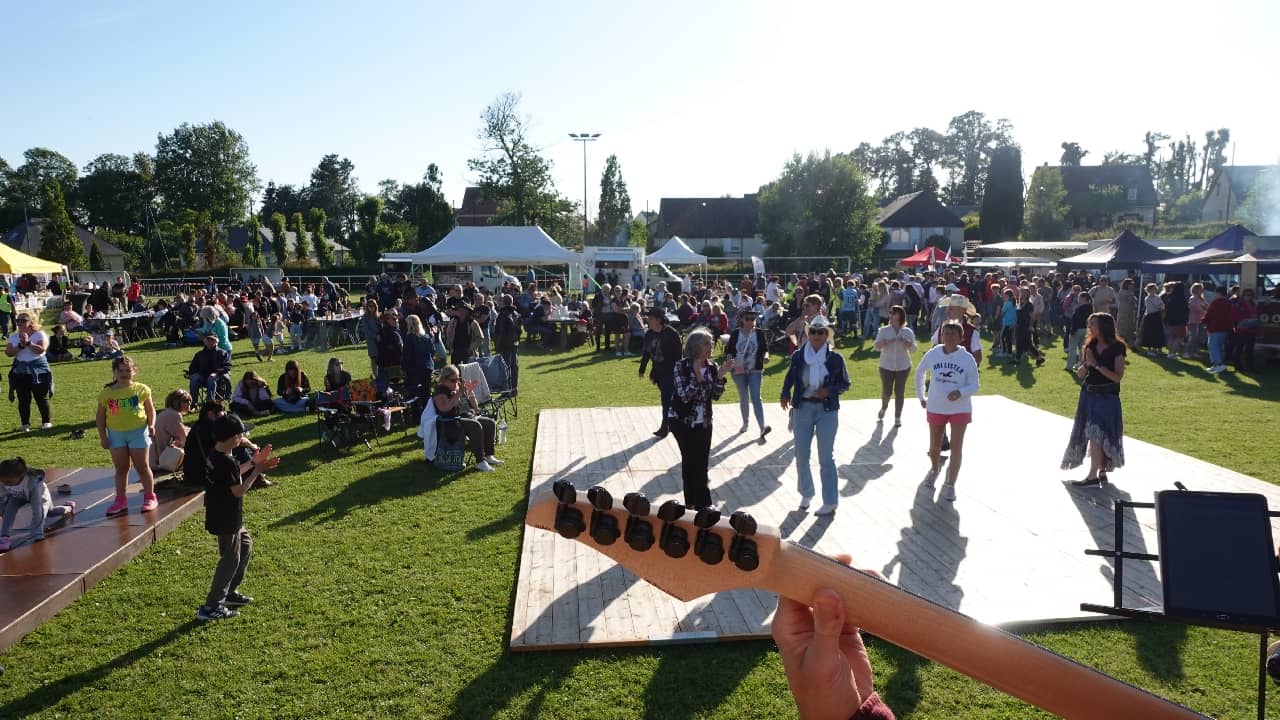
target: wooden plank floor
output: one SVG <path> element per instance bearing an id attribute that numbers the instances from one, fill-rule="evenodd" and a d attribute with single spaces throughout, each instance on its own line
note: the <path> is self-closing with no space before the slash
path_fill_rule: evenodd
<path id="1" fill-rule="evenodd" d="M 778 527 L 784 537 L 827 554 L 849 553 L 858 567 L 874 568 L 902 588 L 991 624 L 1046 623 L 1100 619 L 1079 609 L 1080 602 L 1111 603 L 1111 563 L 1082 553 L 1085 548 L 1112 546 L 1114 500 L 1148 501 L 1179 479 L 1191 489 L 1262 493 L 1280 510 L 1280 488 L 1157 446 L 1125 438 L 1126 464 L 1105 488 L 1073 488 L 1063 482 L 1084 476 L 1084 469 L 1058 469 L 1072 421 L 999 396 L 978 396 L 954 503 L 937 500 L 937 491 L 924 486 L 928 430 L 918 404 L 907 403 L 902 428 L 876 423 L 877 400 L 843 401 L 836 450 L 841 499 L 835 518 L 823 519 L 798 511 L 793 442 L 780 407 L 766 404 L 766 418 L 775 429 L 762 444 L 753 431 L 738 436 L 739 416 L 736 405 L 717 405 L 710 469 L 712 497 L 728 510 L 747 509 L 762 523 Z M 540 530 L 525 528 L 510 643 L 513 650 L 766 638 L 777 598 L 766 591 L 739 590 L 681 603 L 586 546 Z M 618 498 L 635 489 L 644 492 L 656 507 L 667 498 L 681 499 L 678 450 L 673 437 L 658 441 L 649 434 L 658 421 L 657 408 L 546 409 L 540 413 L 530 491 L 539 494 L 557 479 L 569 479 L 580 491 L 599 483 Z M 1159 571 L 1154 564 L 1125 562 L 1126 606 L 1160 605 Z M 1126 518 L 1126 550 L 1156 552 L 1153 511 L 1138 510 Z"/>
<path id="2" fill-rule="evenodd" d="M 167 485 L 157 485 L 158 509 L 142 515 L 140 487 L 131 473 L 128 514 L 109 518 L 104 515 L 115 495 L 112 468 L 48 469 L 46 479 L 56 505 L 73 499 L 78 506 L 75 516 L 46 523 L 46 536 L 42 542 L 32 542 L 28 530 L 31 518 L 29 505 L 19 510 L 14 527 L 13 549 L 0 555 L 0 650 L 7 649 L 125 563 L 203 507 L 203 495 Z M 64 482 L 72 487 L 70 496 L 56 493 L 55 487 Z"/>

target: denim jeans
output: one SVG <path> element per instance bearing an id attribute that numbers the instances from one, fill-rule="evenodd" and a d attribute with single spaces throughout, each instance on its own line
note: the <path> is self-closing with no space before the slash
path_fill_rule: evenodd
<path id="1" fill-rule="evenodd" d="M 282 397 L 277 397 L 272 400 L 277 410 L 283 413 L 302 413 L 306 412 L 309 398 L 304 396 L 294 402 L 290 402 Z"/>
<path id="2" fill-rule="evenodd" d="M 1078 356 L 1081 350 L 1087 330 L 1085 329 L 1077 329 L 1072 332 L 1069 338 L 1067 348 L 1067 366 L 1074 370 L 1077 364 Z"/>
<path id="3" fill-rule="evenodd" d="M 1210 358 L 1210 362 L 1212 366 L 1217 366 L 1225 364 L 1225 355 L 1226 343 L 1229 336 L 1228 332 L 1210 332 L 1208 335 L 1208 346 Z"/>
<path id="4" fill-rule="evenodd" d="M 740 374 L 731 374 L 739 396 L 740 409 L 742 417 L 743 427 L 747 426 L 749 422 L 750 407 L 754 406 L 755 417 L 762 432 L 765 426 L 763 406 L 761 396 L 761 389 L 762 373 L 757 371 Z"/>
<path id="5" fill-rule="evenodd" d="M 189 380 L 189 391 L 193 398 L 198 396 L 199 390 L 202 387 L 207 389 L 209 398 L 216 392 L 217 374 L 211 374 L 207 376 L 203 376 L 196 374 L 191 374 Z"/>
<path id="6" fill-rule="evenodd" d="M 815 433 L 817 438 L 823 505 L 835 505 L 838 500 L 837 473 L 834 457 L 834 444 L 838 426 L 838 412 L 827 412 L 821 402 L 802 402 L 794 406 L 792 418 L 799 491 L 802 496 L 809 497 L 814 496 L 814 485 L 810 462 L 811 446 Z"/>
<path id="7" fill-rule="evenodd" d="M 864 314 L 863 331 L 863 336 L 869 339 L 874 339 L 878 331 L 880 324 L 880 315 L 876 308 L 868 306 Z"/>

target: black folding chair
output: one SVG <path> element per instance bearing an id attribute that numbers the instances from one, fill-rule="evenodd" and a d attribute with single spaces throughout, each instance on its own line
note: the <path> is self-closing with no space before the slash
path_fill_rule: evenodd
<path id="1" fill-rule="evenodd" d="M 488 384 L 491 398 L 480 408 L 486 415 L 506 421 L 508 407 L 512 418 L 518 417 L 517 388 L 512 384 L 510 369 L 502 356 L 494 355 L 478 359 L 478 362 Z"/>

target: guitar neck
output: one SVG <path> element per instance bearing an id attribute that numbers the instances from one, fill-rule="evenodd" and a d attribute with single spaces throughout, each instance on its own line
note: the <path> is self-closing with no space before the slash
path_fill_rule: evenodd
<path id="1" fill-rule="evenodd" d="M 1127 717 L 1147 720 L 1205 718 L 1198 713 L 1158 697 L 1005 632 L 900 589 L 880 579 L 852 569 L 794 543 L 784 541 L 763 585 L 774 592 L 796 599 L 812 598 L 817 589 L 828 586 L 841 596 L 849 622 L 889 642 L 955 670 L 1035 706 L 1065 718 Z"/>

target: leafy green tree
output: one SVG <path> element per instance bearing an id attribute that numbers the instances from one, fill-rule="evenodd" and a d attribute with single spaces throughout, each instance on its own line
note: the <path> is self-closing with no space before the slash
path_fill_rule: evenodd
<path id="1" fill-rule="evenodd" d="M 358 231 L 352 249 L 358 264 L 367 264 L 376 262 L 381 250 L 379 246 L 381 240 L 379 232 L 382 228 L 381 218 L 384 204 L 381 198 L 374 196 L 367 196 L 359 203 L 356 210 Z"/>
<path id="2" fill-rule="evenodd" d="M 310 183 L 305 192 L 303 206 L 299 207 L 299 211 L 312 207 L 324 210 L 327 216 L 326 227 L 327 235 L 341 241 L 347 239 L 354 230 L 356 224 L 355 211 L 361 197 L 357 179 L 354 175 L 354 164 L 347 158 L 340 158 L 335 153 L 324 156 L 311 174 Z"/>
<path id="3" fill-rule="evenodd" d="M 1062 166 L 1080 166 L 1084 157 L 1088 155 L 1089 151 L 1082 149 L 1079 143 L 1075 142 L 1063 142 L 1061 145 L 1063 153 L 1060 160 Z"/>
<path id="4" fill-rule="evenodd" d="M 648 225 L 643 217 L 637 217 L 630 222 L 628 226 L 628 246 L 635 247 L 647 248 L 649 238 L 648 229 Z"/>
<path id="5" fill-rule="evenodd" d="M 62 186 L 57 180 L 51 180 L 44 185 L 43 202 L 45 222 L 41 232 L 41 245 L 39 257 L 65 265 L 71 270 L 83 270 L 86 264 L 83 245 L 75 233 L 75 227 L 67 212 L 62 194 Z"/>
<path id="6" fill-rule="evenodd" d="M 77 196 L 82 210 L 89 224 L 99 230 L 105 228 L 133 234 L 146 234 L 148 225 L 148 214 L 155 196 L 154 179 L 150 157 L 140 152 L 132 158 L 121 155 L 108 153 L 99 156 L 87 165 L 77 184 Z"/>
<path id="7" fill-rule="evenodd" d="M 310 252 L 306 235 L 306 227 L 303 213 L 299 211 L 294 213 L 291 217 L 290 222 L 290 229 L 295 233 L 294 246 L 294 258 L 298 261 L 304 261 L 309 258 Z"/>
<path id="8" fill-rule="evenodd" d="M 600 245 L 611 245 L 618 234 L 626 227 L 631 214 L 631 204 L 626 184 L 622 177 L 616 154 L 610 155 L 606 160 L 600 183 L 600 197 L 597 211 L 596 234 Z"/>
<path id="9" fill-rule="evenodd" d="M 180 230 L 180 234 L 183 251 L 183 265 L 185 270 L 190 271 L 194 271 L 197 259 L 196 244 L 196 227 L 192 224 L 188 223 L 183 225 Z"/>
<path id="10" fill-rule="evenodd" d="M 170 214 L 181 208 L 207 212 L 218 224 L 230 224 L 240 219 L 249 205 L 251 196 L 260 186 L 255 165 L 251 162 L 248 144 L 240 134 L 219 121 L 208 124 L 194 126 L 184 123 L 169 134 L 158 136 L 155 164 L 155 186 Z"/>
<path id="11" fill-rule="evenodd" d="M 312 234 L 312 242 L 318 264 L 323 268 L 334 266 L 334 256 L 333 251 L 325 236 L 325 230 L 327 218 L 323 209 L 313 207 L 309 212 L 309 223 Z"/>
<path id="12" fill-rule="evenodd" d="M 391 179 L 381 181 L 379 197 L 384 200 L 383 223 L 395 226 L 401 230 L 406 240 L 413 239 L 408 244 L 412 250 L 423 250 L 440 241 L 454 226 L 453 208 L 443 195 L 442 178 L 438 167 L 434 163 L 429 165 L 420 183 L 402 185 Z"/>
<path id="13" fill-rule="evenodd" d="M 47 206 L 48 195 L 45 188 L 50 181 L 59 184 L 59 194 L 62 200 L 63 212 L 73 212 L 78 172 L 75 164 L 61 154 L 47 148 L 35 147 L 24 152 L 24 163 L 8 173 L 3 202 L 15 208 L 20 217 L 25 203 L 28 217 L 47 217 L 51 209 Z"/>
<path id="14" fill-rule="evenodd" d="M 195 225 L 198 240 L 203 247 L 203 256 L 206 268 L 210 269 L 216 267 L 218 263 L 218 250 L 215 239 L 216 228 L 210 211 L 199 211 Z"/>
<path id="15" fill-rule="evenodd" d="M 962 221 L 964 224 L 964 232 L 963 237 L 965 241 L 980 240 L 982 237 L 980 226 L 980 214 L 977 212 L 969 212 L 963 216 Z M 991 192 L 989 188 L 988 194 Z"/>
<path id="16" fill-rule="evenodd" d="M 1215 173 L 1226 163 L 1225 150 L 1230 140 L 1230 129 L 1222 128 L 1216 131 L 1210 130 L 1205 132 L 1205 143 L 1203 147 L 1203 160 L 1201 164 L 1199 180 L 1197 184 L 1198 189 L 1207 190 L 1207 180 L 1211 172 Z"/>
<path id="17" fill-rule="evenodd" d="M 811 153 L 803 157 L 797 154 L 786 164 L 779 178 L 762 188 L 759 197 L 760 230 L 769 246 L 771 255 L 848 255 L 860 263 L 868 261 L 883 239 L 883 232 L 875 223 L 877 207 L 869 192 L 867 178 L 848 155 L 836 155 L 826 152 L 821 155 Z"/>
<path id="18" fill-rule="evenodd" d="M 479 176 L 479 185 L 484 195 L 498 202 L 498 214 L 493 223 L 512 225 L 540 225 L 549 232 L 563 231 L 576 205 L 563 198 L 555 188 L 551 175 L 552 163 L 540 155 L 529 138 L 529 120 L 519 113 L 520 94 L 507 92 L 499 96 L 482 114 L 482 126 L 477 135 L 483 144 L 484 155 L 467 161 L 469 169 Z"/>
<path id="19" fill-rule="evenodd" d="M 1127 210 L 1129 206 L 1125 189 L 1116 185 L 1102 185 L 1091 184 L 1086 192 L 1078 193 L 1073 196 L 1068 216 L 1069 225 L 1101 228 L 1112 226 L 1115 216 Z"/>
<path id="20" fill-rule="evenodd" d="M 951 119 L 946 135 L 946 142 L 941 160 L 942 165 L 950 172 L 950 180 L 945 192 L 948 203 L 952 205 L 969 205 L 978 204 L 985 189 L 986 173 L 991 161 L 992 154 L 997 147 L 1013 145 L 1011 122 L 1005 119 L 997 120 L 994 124 L 980 111 L 970 111 Z"/>
<path id="21" fill-rule="evenodd" d="M 246 260 L 252 267 L 259 267 L 263 266 L 263 262 L 260 229 L 260 222 L 257 216 L 251 214 L 245 223 L 247 236 L 246 245 Z"/>
<path id="22" fill-rule="evenodd" d="M 124 254 L 124 269 L 132 273 L 143 269 L 148 261 L 147 256 L 147 242 L 143 237 L 106 228 L 94 232 L 97 237 L 121 250 Z M 103 268 L 108 270 L 106 261 L 103 257 Z M 91 266 L 92 264 L 92 253 L 95 248 L 91 248 Z"/>
<path id="23" fill-rule="evenodd" d="M 1188 224 L 1200 222 L 1204 203 L 1204 194 L 1200 191 L 1190 191 L 1166 204 L 1166 208 L 1162 215 L 1162 223 Z"/>
<path id="24" fill-rule="evenodd" d="M 100 271 L 105 269 L 105 261 L 97 242 L 92 241 L 89 256 L 89 270 L 94 271 Z"/>
<path id="25" fill-rule="evenodd" d="M 1017 239 L 1023 227 L 1024 203 L 1021 157 L 1020 149 L 1016 146 L 1003 146 L 993 151 L 980 212 L 980 233 L 984 242 L 992 243 Z"/>
<path id="26" fill-rule="evenodd" d="M 1061 173 L 1056 167 L 1040 166 L 1033 174 L 1029 184 L 1024 213 L 1024 232 L 1026 240 L 1037 241 L 1060 241 L 1066 238 L 1066 218 L 1069 208 L 1065 203 L 1067 193 L 1063 185 Z"/>
<path id="27" fill-rule="evenodd" d="M 1118 150 L 1115 150 L 1104 153 L 1103 165 L 1121 165 L 1125 166 L 1134 165 L 1141 165 L 1143 161 L 1141 156 Z"/>
<path id="28" fill-rule="evenodd" d="M 276 212 L 269 217 L 269 226 L 272 236 L 272 249 L 275 262 L 278 267 L 283 267 L 288 258 L 287 249 L 286 224 L 286 218 L 282 213 Z"/>
<path id="29" fill-rule="evenodd" d="M 261 207 L 257 215 L 263 223 L 268 222 L 272 214 L 279 212 L 287 218 L 296 212 L 307 210 L 307 188 L 300 189 L 292 185 L 277 185 L 272 181 L 267 184 L 263 194 Z"/>

